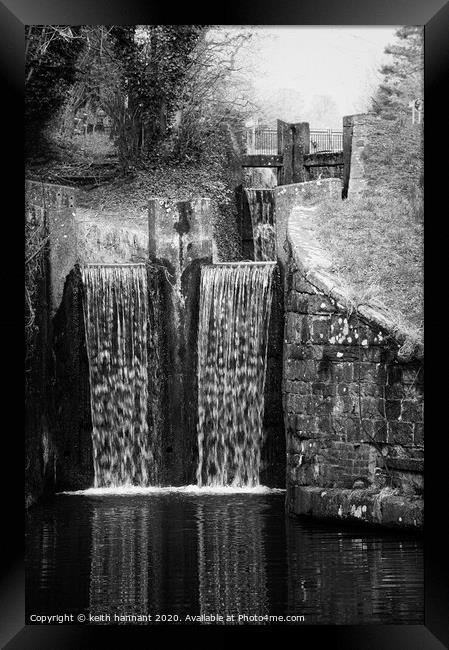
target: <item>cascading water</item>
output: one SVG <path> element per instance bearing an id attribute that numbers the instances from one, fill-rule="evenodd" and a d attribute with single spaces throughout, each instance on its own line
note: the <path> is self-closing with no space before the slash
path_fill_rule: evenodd
<path id="1" fill-rule="evenodd" d="M 147 420 L 148 402 L 148 295 L 147 272 L 145 265 L 117 265 L 111 266 L 87 265 L 82 271 L 85 294 L 84 306 L 87 349 L 89 358 L 95 487 L 114 487 L 132 484 L 146 486 L 154 483 L 156 471 L 155 456 L 155 441 L 150 438 Z"/>
<path id="2" fill-rule="evenodd" d="M 199 459 L 197 471 L 197 482 L 199 486 L 222 486 L 253 487 L 259 485 L 259 473 L 263 433 L 264 393 L 268 329 L 272 297 L 272 279 L 274 264 L 246 264 L 209 266 L 202 268 L 201 283 L 198 346 L 198 447 Z"/>
<path id="3" fill-rule="evenodd" d="M 257 261 L 267 261 L 276 259 L 276 240 L 275 225 L 274 202 L 273 191 L 269 189 L 252 189 L 246 188 L 245 191 L 251 218 L 254 247 L 254 259 Z"/>

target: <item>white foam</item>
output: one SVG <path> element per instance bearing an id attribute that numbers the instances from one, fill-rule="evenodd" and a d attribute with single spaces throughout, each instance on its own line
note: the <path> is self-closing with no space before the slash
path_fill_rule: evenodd
<path id="1" fill-rule="evenodd" d="M 147 495 L 160 495 L 174 493 L 184 494 L 193 496 L 212 495 L 253 494 L 260 494 L 283 493 L 286 489 L 276 488 L 270 488 L 265 486 L 247 487 L 220 486 L 216 487 L 199 487 L 195 485 L 190 485 L 178 487 L 143 487 L 128 485 L 129 486 L 93 488 L 94 487 L 83 490 L 73 491 L 64 491 L 56 494 L 63 495 L 102 496 L 124 496 Z"/>

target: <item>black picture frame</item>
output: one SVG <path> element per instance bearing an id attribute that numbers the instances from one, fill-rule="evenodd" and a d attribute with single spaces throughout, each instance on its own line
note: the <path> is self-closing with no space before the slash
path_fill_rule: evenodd
<path id="1" fill-rule="evenodd" d="M 39 0 L 3 0 L 0 4 L 0 61 L 2 84 L 3 161 L 7 163 L 3 177 L 3 307 L 0 318 L 0 326 L 3 337 L 3 373 L 7 380 L 3 412 L 3 461 L 11 470 L 3 492 L 2 572 L 0 586 L 2 646 L 11 650 L 31 648 L 35 650 L 97 647 L 104 644 L 106 635 L 112 634 L 115 643 L 136 647 L 131 638 L 147 644 L 154 642 L 156 633 L 167 643 L 210 647 L 210 636 L 214 633 L 214 645 L 235 643 L 246 637 L 253 646 L 261 640 L 278 643 L 319 644 L 327 641 L 335 648 L 347 650 L 430 650 L 449 647 L 449 573 L 447 569 L 448 540 L 445 515 L 447 506 L 445 437 L 445 385 L 434 378 L 438 367 L 443 367 L 446 350 L 443 311 L 445 301 L 444 274 L 437 267 L 438 260 L 445 260 L 445 250 L 429 252 L 440 240 L 446 209 L 445 151 L 449 151 L 445 118 L 448 111 L 443 92 L 449 68 L 449 4 L 438 0 L 314 0 L 278 3 L 250 0 L 216 5 L 213 12 L 193 7 L 189 2 L 179 8 L 170 3 L 108 0 Z M 425 141 L 426 301 L 427 365 L 432 375 L 428 389 L 425 509 L 425 626 L 300 626 L 293 628 L 207 628 L 170 628 L 83 626 L 24 626 L 23 438 L 21 424 L 23 376 L 22 354 L 23 346 L 23 138 L 24 24 L 135 24 L 174 23 L 181 24 L 325 25 L 425 25 Z M 5 145 L 7 135 L 12 136 L 10 146 Z M 9 197 L 11 208 L 5 208 Z"/>

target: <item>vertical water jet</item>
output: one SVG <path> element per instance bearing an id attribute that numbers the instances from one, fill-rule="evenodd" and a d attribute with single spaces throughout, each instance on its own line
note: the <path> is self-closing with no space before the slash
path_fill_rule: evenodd
<path id="1" fill-rule="evenodd" d="M 272 297 L 272 277 L 275 264 L 242 263 L 203 267 L 201 276 L 200 308 L 198 342 L 198 455 L 197 482 L 199 486 L 245 486 L 252 487 L 258 485 L 263 434 L 264 395 L 268 330 Z"/>

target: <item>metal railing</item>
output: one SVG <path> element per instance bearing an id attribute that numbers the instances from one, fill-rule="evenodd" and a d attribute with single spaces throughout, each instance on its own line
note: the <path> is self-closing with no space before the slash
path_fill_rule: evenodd
<path id="1" fill-rule="evenodd" d="M 343 135 L 341 131 L 334 131 L 330 129 L 326 130 L 310 130 L 310 153 L 325 152 L 334 152 L 343 150 Z"/>
<path id="2" fill-rule="evenodd" d="M 254 129 L 246 129 L 246 153 L 252 155 L 276 155 L 278 152 L 278 143 L 277 130 L 271 129 L 261 129 L 258 128 Z"/>
<path id="3" fill-rule="evenodd" d="M 245 146 L 246 154 L 253 155 L 275 155 L 282 150 L 282 142 L 279 150 L 278 147 L 278 137 L 277 130 L 271 129 L 254 128 L 252 129 L 246 129 L 245 138 Z M 330 129 L 324 130 L 319 130 L 315 129 L 310 131 L 310 153 L 343 151 L 343 136 L 342 131 L 335 131 Z"/>

